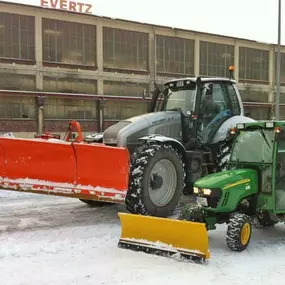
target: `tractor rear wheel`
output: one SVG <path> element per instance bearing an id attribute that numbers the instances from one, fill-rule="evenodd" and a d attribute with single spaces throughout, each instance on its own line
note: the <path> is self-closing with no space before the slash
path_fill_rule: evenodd
<path id="1" fill-rule="evenodd" d="M 181 158 L 177 151 L 170 145 L 150 144 L 146 144 L 143 148 L 139 147 L 139 152 L 134 152 L 131 168 L 131 175 L 129 185 L 129 189 L 126 198 L 126 206 L 128 211 L 135 214 L 149 215 L 161 217 L 167 217 L 174 211 L 179 202 L 185 183 L 185 175 L 184 166 Z"/>
<path id="2" fill-rule="evenodd" d="M 252 225 L 250 217 L 248 215 L 241 213 L 234 213 L 230 218 L 227 231 L 227 235 L 226 239 L 227 245 L 231 250 L 240 252 L 246 249 L 250 241 L 251 237 L 252 229 Z"/>

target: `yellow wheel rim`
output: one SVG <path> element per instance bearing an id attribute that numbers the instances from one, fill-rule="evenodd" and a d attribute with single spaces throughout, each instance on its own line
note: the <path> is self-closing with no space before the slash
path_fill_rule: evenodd
<path id="1" fill-rule="evenodd" d="M 246 245 L 248 243 L 250 236 L 250 225 L 249 223 L 245 223 L 242 228 L 241 235 L 241 241 L 242 245 Z"/>

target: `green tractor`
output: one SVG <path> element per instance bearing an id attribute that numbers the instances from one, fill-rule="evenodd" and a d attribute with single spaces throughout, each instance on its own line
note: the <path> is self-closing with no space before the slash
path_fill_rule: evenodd
<path id="1" fill-rule="evenodd" d="M 255 222 L 263 227 L 268 227 L 280 222 L 285 222 L 285 121 L 253 122 L 239 123 L 231 131 L 233 142 L 227 169 L 223 171 L 210 174 L 196 180 L 193 187 L 196 203 L 188 204 L 184 206 L 178 219 L 156 217 L 119 213 L 122 226 L 122 231 L 118 246 L 124 248 L 158 254 L 166 253 L 172 255 L 178 253 L 185 257 L 193 257 L 204 260 L 210 258 L 208 235 L 207 231 L 216 229 L 217 224 L 227 224 L 226 244 L 231 250 L 240 252 L 246 249 L 251 239 L 252 229 Z"/>
<path id="2" fill-rule="evenodd" d="M 197 201 L 196 205 L 187 205 L 183 208 L 180 219 L 196 222 L 205 223 L 207 230 L 211 230 L 216 229 L 216 224 L 228 223 L 226 241 L 229 248 L 234 251 L 242 251 L 246 249 L 250 241 L 252 232 L 252 227 L 255 220 L 261 227 L 268 227 L 280 222 L 285 222 L 285 121 L 268 121 L 266 122 L 255 122 L 238 124 L 231 132 L 234 137 L 234 143 L 228 164 L 228 170 L 206 176 L 196 181 L 194 187 L 194 191 Z"/>

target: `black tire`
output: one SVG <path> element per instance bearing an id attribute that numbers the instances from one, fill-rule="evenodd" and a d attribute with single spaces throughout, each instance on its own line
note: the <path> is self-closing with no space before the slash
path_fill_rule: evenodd
<path id="1" fill-rule="evenodd" d="M 226 239 L 227 245 L 231 250 L 240 252 L 246 249 L 250 241 L 252 232 L 252 226 L 251 219 L 248 215 L 241 213 L 234 213 L 230 218 L 227 231 L 227 235 Z M 244 237 L 244 235 L 242 235 L 242 232 L 245 227 L 247 227 L 247 232 Z"/>
<path id="2" fill-rule="evenodd" d="M 150 144 L 146 144 L 133 154 L 134 160 L 131 166 L 130 175 L 129 189 L 126 196 L 126 207 L 128 211 L 134 214 L 150 215 L 160 217 L 167 217 L 173 212 L 178 204 L 185 185 L 185 175 L 184 166 L 181 158 L 177 151 L 171 145 Z M 154 180 L 151 186 L 150 179 L 151 171 L 157 162 L 166 163 L 175 173 L 176 178 L 174 190 L 169 197 L 168 201 L 161 205 L 155 204 L 150 196 L 155 192 L 150 192 L 162 189 L 163 183 L 164 181 L 162 176 L 156 175 Z M 166 196 L 172 191 L 168 189 Z M 169 185 L 166 181 L 163 185 Z M 162 202 L 165 197 L 162 197 L 161 200 Z M 163 178 L 166 179 L 168 177 L 167 175 Z"/>
<path id="3" fill-rule="evenodd" d="M 86 204 L 91 207 L 102 207 L 107 205 L 111 205 L 111 203 L 98 201 L 92 200 L 78 199 L 82 202 Z"/>
<path id="4" fill-rule="evenodd" d="M 227 168 L 228 161 L 230 156 L 233 144 L 233 142 L 231 141 L 229 142 L 225 142 L 221 143 L 218 149 L 217 158 L 218 170 L 221 171 L 226 170 Z"/>

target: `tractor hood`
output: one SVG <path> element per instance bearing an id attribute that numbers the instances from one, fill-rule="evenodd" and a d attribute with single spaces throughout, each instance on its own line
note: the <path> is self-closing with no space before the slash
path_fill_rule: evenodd
<path id="1" fill-rule="evenodd" d="M 165 112 L 148 113 L 126 119 L 115 124 L 106 129 L 103 134 L 103 144 L 114 144 L 122 147 L 126 146 L 129 139 L 132 138 L 133 141 L 138 140 L 138 138 L 143 136 L 148 135 L 152 128 L 158 125 L 164 124 L 170 121 L 181 121 L 181 116 L 179 112 L 175 111 L 163 111 Z"/>
<path id="2" fill-rule="evenodd" d="M 257 174 L 255 170 L 251 169 L 247 169 L 245 168 L 243 169 L 238 169 L 225 171 L 208 175 L 208 176 L 203 177 L 196 181 L 197 182 L 193 185 L 196 187 L 203 188 L 207 188 L 211 189 L 216 188 L 225 189 L 242 184 L 249 182 L 254 178 L 255 179 Z"/>

